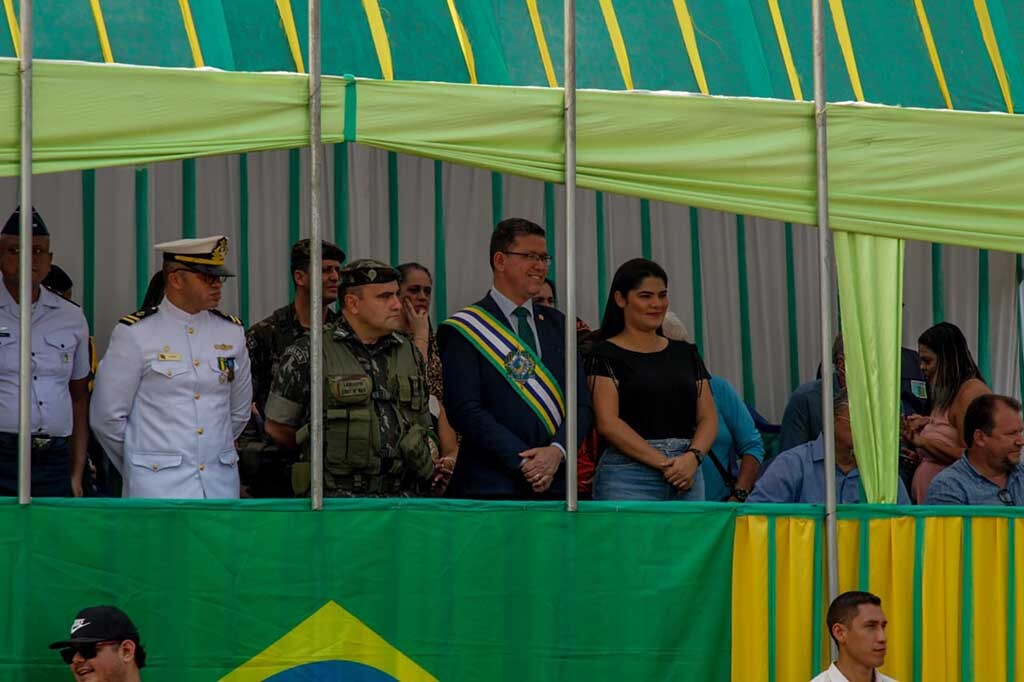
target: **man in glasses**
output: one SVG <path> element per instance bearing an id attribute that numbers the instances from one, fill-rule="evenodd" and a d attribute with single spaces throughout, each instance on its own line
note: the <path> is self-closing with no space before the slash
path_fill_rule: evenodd
<path id="1" fill-rule="evenodd" d="M 1024 421 L 1021 414 L 1021 403 L 1014 398 L 995 394 L 987 394 L 973 399 L 964 416 L 963 435 L 967 448 L 964 455 L 933 479 L 926 497 L 926 504 L 943 504 L 1013 506 L 1024 505 L 1024 466 L 1021 462 L 1021 450 L 1024 446 Z"/>
<path id="2" fill-rule="evenodd" d="M 52 643 L 49 648 L 58 650 L 63 660 L 79 682 L 140 682 L 140 670 L 145 666 L 146 652 L 141 644 L 138 630 L 126 614 L 115 606 L 96 606 L 81 610 L 71 624 L 69 638 Z"/>
<path id="3" fill-rule="evenodd" d="M 565 498 L 564 458 L 567 447 L 578 448 L 579 442 L 566 445 L 564 390 L 566 362 L 564 315 L 555 309 L 533 304 L 547 277 L 550 259 L 543 228 L 520 217 L 501 221 L 492 233 L 489 255 L 494 285 L 483 299 L 447 319 L 438 331 L 445 385 L 445 407 L 452 425 L 461 436 L 460 456 L 448 489 L 453 496 L 489 499 L 524 499 Z M 580 442 L 588 433 L 593 415 L 583 370 L 577 357 L 578 414 Z"/>
<path id="4" fill-rule="evenodd" d="M 234 444 L 250 417 L 252 394 L 249 359 L 241 320 L 218 311 L 223 281 L 233 275 L 225 266 L 227 238 L 220 236 L 163 243 L 155 248 L 163 254 L 163 271 L 166 282 L 164 298 L 159 305 L 123 317 L 111 335 L 110 344 L 97 372 L 91 412 L 92 429 L 124 479 L 124 497 L 175 498 L 237 498 L 239 494 L 238 456 Z"/>

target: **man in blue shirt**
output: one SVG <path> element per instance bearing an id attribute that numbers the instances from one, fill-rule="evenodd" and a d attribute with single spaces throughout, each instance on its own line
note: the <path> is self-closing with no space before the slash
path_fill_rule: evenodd
<path id="1" fill-rule="evenodd" d="M 1024 421 L 1021 414 L 1021 403 L 1012 397 L 992 394 L 977 397 L 967 409 L 964 419 L 964 439 L 969 447 L 963 456 L 934 478 L 928 490 L 925 504 L 993 505 L 1024 506 L 1024 466 L 1021 462 L 1021 450 L 1024 446 Z"/>
<path id="2" fill-rule="evenodd" d="M 816 440 L 790 449 L 777 456 L 766 469 L 748 498 L 748 502 L 800 503 L 823 504 L 825 500 L 825 450 L 823 436 L 819 435 Z M 836 499 L 839 504 L 860 503 L 860 479 L 854 452 L 854 446 L 849 417 L 849 405 L 846 393 L 840 393 L 834 400 L 835 445 L 836 455 Z M 911 504 L 903 482 L 899 481 L 898 504 Z"/>

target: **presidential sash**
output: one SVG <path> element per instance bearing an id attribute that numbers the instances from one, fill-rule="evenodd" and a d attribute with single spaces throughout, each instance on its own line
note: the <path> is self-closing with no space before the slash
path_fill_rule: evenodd
<path id="1" fill-rule="evenodd" d="M 515 393 L 533 410 L 551 437 L 556 433 L 565 417 L 565 403 L 561 389 L 551 373 L 531 349 L 487 311 L 478 306 L 474 305 L 463 309 L 442 323 L 458 330 L 498 371 L 509 383 Z"/>

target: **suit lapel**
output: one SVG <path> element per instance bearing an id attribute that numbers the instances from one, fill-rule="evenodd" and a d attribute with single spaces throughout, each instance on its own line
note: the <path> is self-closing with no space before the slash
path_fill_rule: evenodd
<path id="1" fill-rule="evenodd" d="M 477 305 L 487 311 L 506 327 L 511 333 L 517 334 L 510 320 L 507 318 L 498 305 L 488 293 Z"/>

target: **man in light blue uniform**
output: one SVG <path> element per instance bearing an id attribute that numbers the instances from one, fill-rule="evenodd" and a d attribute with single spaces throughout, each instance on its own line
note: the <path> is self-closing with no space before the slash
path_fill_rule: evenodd
<path id="1" fill-rule="evenodd" d="M 175 498 L 237 498 L 239 494 L 238 456 L 234 444 L 250 417 L 252 394 L 249 360 L 241 321 L 218 311 L 223 280 L 233 274 L 224 267 L 228 239 L 218 236 L 157 244 L 164 257 L 165 297 L 158 306 L 125 316 L 116 327 L 97 374 L 91 412 L 92 429 L 124 479 L 124 497 Z"/>
<path id="2" fill-rule="evenodd" d="M 825 452 L 823 435 L 819 435 L 817 439 L 782 452 L 768 465 L 748 498 L 748 502 L 800 503 L 825 504 Z M 836 457 L 836 498 L 838 504 L 860 503 L 860 478 L 854 453 L 854 443 L 850 424 L 848 399 L 845 393 L 840 393 L 834 400 L 835 445 Z M 911 503 L 903 481 L 898 479 L 898 504 L 907 505 Z"/>
<path id="3" fill-rule="evenodd" d="M 31 408 L 32 496 L 81 496 L 83 474 L 89 435 L 88 428 L 90 355 L 88 325 L 80 308 L 41 286 L 52 263 L 49 233 L 41 217 L 33 209 L 32 242 L 32 367 Z M 0 496 L 18 495 L 19 366 L 20 309 L 19 304 L 19 232 L 20 210 L 15 210 L 0 234 L 0 271 L 3 275 L 0 290 Z"/>

